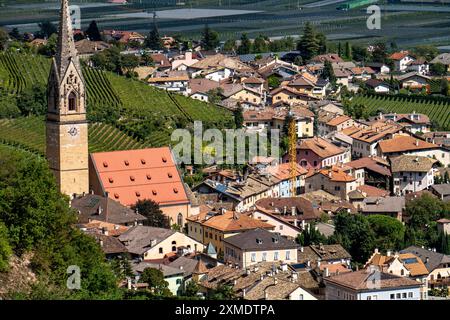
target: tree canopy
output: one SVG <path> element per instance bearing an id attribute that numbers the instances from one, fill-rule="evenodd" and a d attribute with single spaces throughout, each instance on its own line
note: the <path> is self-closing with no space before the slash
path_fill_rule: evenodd
<path id="1" fill-rule="evenodd" d="M 160 209 L 158 204 L 154 201 L 150 199 L 146 199 L 144 200 L 140 200 L 131 208 L 147 218 L 143 223 L 144 225 L 149 226 L 164 228 L 170 228 L 169 222 L 167 218 Z"/>

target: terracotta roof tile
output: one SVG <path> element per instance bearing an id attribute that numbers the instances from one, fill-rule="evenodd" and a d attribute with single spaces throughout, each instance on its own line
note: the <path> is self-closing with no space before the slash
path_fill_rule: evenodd
<path id="1" fill-rule="evenodd" d="M 416 150 L 427 149 L 434 149 L 439 147 L 432 143 L 427 142 L 410 136 L 397 136 L 392 139 L 380 141 L 379 146 L 383 153 L 390 153 L 410 151 Z"/>

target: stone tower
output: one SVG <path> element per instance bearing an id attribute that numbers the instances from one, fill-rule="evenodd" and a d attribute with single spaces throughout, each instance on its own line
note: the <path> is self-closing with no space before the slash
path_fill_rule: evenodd
<path id="1" fill-rule="evenodd" d="M 88 126 L 86 118 L 86 110 L 85 87 L 73 37 L 72 24 L 69 11 L 68 0 L 61 0 L 61 7 L 58 38 L 56 55 L 52 62 L 47 91 L 48 103 L 46 122 L 46 153 L 49 165 L 55 176 L 61 193 L 71 196 L 89 191 L 88 156 Z"/>

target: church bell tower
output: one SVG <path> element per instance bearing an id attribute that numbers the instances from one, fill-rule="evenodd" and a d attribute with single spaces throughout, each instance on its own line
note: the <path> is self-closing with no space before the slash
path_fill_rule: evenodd
<path id="1" fill-rule="evenodd" d="M 86 118 L 86 103 L 84 79 L 82 75 L 73 37 L 72 23 L 70 17 L 68 0 L 61 0 L 60 20 L 56 54 L 52 61 L 47 90 L 48 106 L 46 121 L 46 155 L 50 168 L 55 175 L 60 192 L 70 196 L 77 194 L 88 193 L 89 189 L 88 158 L 88 124 Z"/>

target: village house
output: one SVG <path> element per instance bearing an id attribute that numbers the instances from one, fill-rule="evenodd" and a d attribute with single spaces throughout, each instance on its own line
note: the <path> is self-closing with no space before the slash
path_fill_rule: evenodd
<path id="1" fill-rule="evenodd" d="M 430 77 L 420 74 L 416 72 L 410 72 L 403 75 L 397 77 L 397 80 L 401 82 L 402 88 L 404 88 L 415 89 L 420 90 L 425 87 L 425 89 L 428 85 L 428 84 L 431 79 Z"/>
<path id="2" fill-rule="evenodd" d="M 288 264 L 297 263 L 297 252 L 298 244 L 279 235 L 266 230 L 258 228 L 241 233 L 227 238 L 223 240 L 224 244 L 224 259 L 225 263 L 230 263 L 241 268 L 246 268 L 259 262 L 271 262 L 282 261 Z"/>
<path id="3" fill-rule="evenodd" d="M 303 246 L 298 249 L 298 262 L 294 266 L 296 270 L 303 269 L 311 269 L 323 279 L 330 276 L 350 272 L 352 272 L 351 267 L 352 256 L 339 244 L 334 244 L 328 245 L 318 244 L 316 245 Z"/>
<path id="4" fill-rule="evenodd" d="M 307 106 L 308 102 L 317 100 L 318 99 L 308 94 L 299 92 L 295 90 L 290 87 L 280 87 L 269 92 L 272 98 L 272 104 L 283 102 L 289 105 L 303 105 Z"/>
<path id="5" fill-rule="evenodd" d="M 446 68 L 447 72 L 450 72 L 450 53 L 443 53 L 436 56 L 432 61 L 431 59 L 430 64 L 435 64 L 439 63 L 444 65 Z"/>
<path id="6" fill-rule="evenodd" d="M 228 99 L 233 99 L 239 103 L 243 104 L 248 103 L 254 106 L 259 106 L 264 104 L 265 100 L 265 94 L 261 92 L 245 87 L 241 84 L 231 83 L 220 84 L 220 86 L 223 90 L 221 94 Z"/>
<path id="7" fill-rule="evenodd" d="M 401 254 L 397 253 L 393 254 L 388 250 L 385 256 L 378 252 L 378 249 L 377 248 L 365 264 L 365 268 L 372 266 L 376 267 L 378 271 L 393 274 L 398 276 L 407 277 L 417 281 L 422 284 L 420 292 L 420 300 L 427 300 L 428 288 L 427 278 L 429 273 L 426 267 L 420 258 L 411 253 L 405 253 Z"/>
<path id="8" fill-rule="evenodd" d="M 344 164 L 348 167 L 352 167 L 356 171 L 363 169 L 363 177 L 364 185 L 374 186 L 373 187 L 386 189 L 389 185 L 391 177 L 390 165 L 388 161 L 379 157 L 373 156 L 368 157 L 364 157 Z M 358 172 L 356 177 L 358 179 L 362 178 L 358 175 L 361 172 Z"/>
<path id="9" fill-rule="evenodd" d="M 440 199 L 445 202 L 449 202 L 450 200 L 450 184 L 436 184 L 431 186 L 431 189 L 430 189 L 433 194 L 439 197 L 439 199 Z"/>
<path id="10" fill-rule="evenodd" d="M 190 98 L 195 99 L 206 102 L 209 102 L 209 93 L 211 90 L 218 89 L 219 87 L 219 83 L 215 81 L 203 78 L 197 78 L 193 79 L 189 79 L 188 89 Z"/>
<path id="11" fill-rule="evenodd" d="M 319 284 L 310 271 L 298 272 L 284 262 L 279 261 L 277 262 L 259 262 L 245 269 L 237 268 L 230 265 L 219 265 L 211 269 L 201 277 L 199 283 L 200 291 L 207 296 L 215 291 L 218 286 L 223 284 L 231 286 L 236 296 L 245 300 L 317 300 L 320 295 Z"/>
<path id="12" fill-rule="evenodd" d="M 159 270 L 163 275 L 164 279 L 168 285 L 167 287 L 173 295 L 181 295 L 184 289 L 183 282 L 184 270 L 164 264 L 143 261 L 131 266 L 136 277 L 133 284 L 132 280 L 128 280 L 128 289 L 133 289 L 144 288 L 149 285 L 145 283 L 139 282 L 141 276 L 145 269 L 150 268 Z"/>
<path id="13" fill-rule="evenodd" d="M 331 168 L 325 169 L 323 168 L 316 171 L 310 171 L 306 177 L 305 188 L 306 192 L 317 190 L 323 190 L 339 197 L 344 200 L 348 200 L 348 193 L 356 189 L 357 185 L 357 179 L 350 175 L 345 172 L 340 167 L 336 166 L 332 166 Z"/>
<path id="14" fill-rule="evenodd" d="M 110 198 L 98 195 L 91 194 L 87 194 L 83 196 L 78 196 L 71 200 L 71 207 L 77 211 L 78 223 L 88 223 L 92 221 L 100 221 L 127 226 L 132 226 L 143 223 L 147 218 L 129 208 Z"/>
<path id="15" fill-rule="evenodd" d="M 340 133 L 351 138 L 352 144 L 352 153 L 354 157 L 366 157 L 370 156 L 377 155 L 377 150 L 376 148 L 381 141 L 392 138 L 395 134 L 401 132 L 403 128 L 402 126 L 389 121 L 379 121 L 374 123 L 367 127 L 350 127 L 343 129 Z"/>
<path id="16" fill-rule="evenodd" d="M 188 235 L 194 239 L 206 245 L 212 244 L 218 255 L 223 255 L 224 251 L 224 242 L 227 238 L 241 233 L 250 230 L 261 228 L 273 230 L 275 226 L 257 219 L 254 219 L 244 214 L 239 213 L 235 211 L 230 211 L 223 209 L 217 210 L 206 210 L 195 216 L 188 217 L 187 227 Z"/>
<path id="17" fill-rule="evenodd" d="M 279 233 L 284 236 L 295 239 L 299 233 L 306 228 L 308 224 L 319 220 L 325 212 L 320 209 L 320 207 L 315 207 L 311 201 L 301 197 L 289 197 L 287 198 L 266 198 L 259 200 L 255 203 L 255 209 L 251 210 L 249 214 L 254 218 L 267 222 L 275 226 L 274 231 Z"/>
<path id="18" fill-rule="evenodd" d="M 370 79 L 364 82 L 364 83 L 367 87 L 368 88 L 373 90 L 374 92 L 379 93 L 389 93 L 391 89 L 390 85 L 387 83 L 381 80 L 377 79 Z"/>
<path id="19" fill-rule="evenodd" d="M 414 61 L 416 59 L 407 51 L 399 51 L 401 52 L 396 52 L 392 54 L 391 54 L 389 58 L 394 61 L 394 69 L 395 71 L 399 71 L 401 72 L 406 71 L 410 63 Z"/>
<path id="20" fill-rule="evenodd" d="M 202 252 L 204 249 L 204 245 L 200 242 L 180 232 L 168 229 L 145 226 L 134 226 L 118 237 L 118 238 L 125 246 L 130 254 L 134 257 L 141 258 L 146 261 L 155 261 L 160 262 L 173 256 L 180 252 L 185 254 L 195 252 Z"/>
<path id="21" fill-rule="evenodd" d="M 325 299 L 328 300 L 420 300 L 422 284 L 414 280 L 389 273 L 381 272 L 375 269 L 370 268 L 362 270 L 346 273 L 324 278 L 325 286 Z"/>
<path id="22" fill-rule="evenodd" d="M 172 60 L 171 64 L 171 68 L 172 70 L 185 71 L 192 65 L 198 62 L 200 60 L 193 58 L 193 54 L 191 50 L 189 50 L 185 52 L 183 56 L 176 57 L 176 58 Z"/>
<path id="23" fill-rule="evenodd" d="M 429 63 L 423 58 L 419 58 L 417 59 L 412 61 L 407 64 L 407 69 L 405 70 L 412 72 L 417 72 L 418 74 L 425 75 L 429 74 Z"/>
<path id="24" fill-rule="evenodd" d="M 379 121 L 383 121 L 390 120 L 397 123 L 401 125 L 410 132 L 414 134 L 419 133 L 426 133 L 430 132 L 431 126 L 430 118 L 426 115 L 413 112 L 414 113 L 408 114 L 399 114 L 395 113 L 385 114 L 380 114 L 372 119 Z"/>
<path id="25" fill-rule="evenodd" d="M 448 288 L 450 284 L 450 256 L 445 254 L 439 253 L 434 249 L 428 249 L 415 246 L 410 246 L 400 251 L 401 254 L 405 253 L 409 253 L 413 254 L 421 259 L 427 269 L 429 273 L 427 279 L 428 285 L 430 289 L 437 289 Z"/>
<path id="26" fill-rule="evenodd" d="M 405 206 L 405 197 L 401 196 L 391 196 L 387 197 L 386 196 L 382 197 L 367 197 L 364 199 L 360 208 L 360 212 L 365 215 L 373 215 L 373 214 L 389 216 L 395 218 L 400 221 L 402 221 L 403 213 Z"/>
<path id="27" fill-rule="evenodd" d="M 365 81 L 371 79 L 374 74 L 376 73 L 372 68 L 368 67 L 354 67 L 349 70 L 350 72 L 350 76 L 353 82 L 356 78 L 356 80 L 360 80 Z"/>
<path id="28" fill-rule="evenodd" d="M 90 189 L 96 194 L 108 197 L 128 207 L 135 205 L 138 200 L 150 199 L 158 203 L 162 211 L 168 218 L 170 224 L 176 224 L 182 227 L 187 217 L 198 212 L 198 207 L 192 205 L 184 184 L 181 178 L 171 151 L 169 147 L 132 150 L 91 153 L 89 160 L 89 179 Z"/>
<path id="29" fill-rule="evenodd" d="M 427 189 L 434 184 L 434 173 L 436 169 L 437 160 L 426 157 L 411 155 L 400 155 L 402 156 L 392 157 L 390 159 L 393 183 L 393 193 L 397 195 L 404 195 L 411 192 L 415 192 Z"/>
<path id="30" fill-rule="evenodd" d="M 87 59 L 94 55 L 95 54 L 100 52 L 111 47 L 111 45 L 105 42 L 101 41 L 92 41 L 85 39 L 75 42 L 75 47 L 77 51 L 78 57 L 81 59 Z"/>
<path id="31" fill-rule="evenodd" d="M 110 30 L 103 30 L 103 37 L 104 35 L 106 41 L 108 41 L 115 40 L 122 44 L 129 44 L 134 42 L 138 43 L 142 45 L 145 41 L 145 36 L 137 32 L 132 31 Z"/>
<path id="32" fill-rule="evenodd" d="M 389 74 L 391 70 L 390 71 L 390 67 L 387 64 L 378 62 L 367 62 L 366 61 L 365 66 L 369 67 L 374 70 L 377 74 L 386 75 L 384 74 Z"/>
<path id="33" fill-rule="evenodd" d="M 163 72 L 155 72 L 150 78 L 146 79 L 149 84 L 158 88 L 173 92 L 175 92 L 187 95 L 189 94 L 189 77 L 186 71 L 167 71 Z"/>
<path id="34" fill-rule="evenodd" d="M 325 139 L 318 137 L 313 137 L 315 138 L 304 139 L 299 142 L 297 146 L 297 162 L 302 167 L 306 169 L 318 169 L 331 166 L 336 164 L 349 162 L 351 158 L 350 150 L 337 146 Z M 287 154 L 283 156 L 283 162 L 288 162 L 289 158 Z"/>
<path id="35" fill-rule="evenodd" d="M 320 117 L 319 113 L 319 119 L 318 123 L 320 130 L 320 135 L 327 135 L 332 132 L 340 131 L 346 128 L 351 127 L 356 125 L 356 122 L 350 117 L 345 115 L 341 115 L 331 114 L 327 112 L 324 117 Z"/>
<path id="36" fill-rule="evenodd" d="M 446 167 L 450 165 L 450 151 L 447 149 L 414 137 L 401 135 L 402 136 L 396 136 L 391 139 L 381 141 L 377 147 L 377 154 L 385 158 L 403 155 L 411 155 L 432 158 L 439 161 L 442 165 Z"/>

